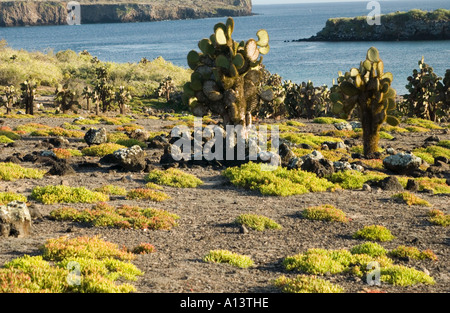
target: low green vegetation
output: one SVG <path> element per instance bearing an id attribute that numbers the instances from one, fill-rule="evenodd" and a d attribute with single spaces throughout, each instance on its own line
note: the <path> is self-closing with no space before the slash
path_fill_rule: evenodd
<path id="1" fill-rule="evenodd" d="M 254 262 L 248 256 L 242 255 L 226 250 L 211 250 L 205 257 L 204 255 L 203 261 L 213 263 L 226 263 L 236 267 L 243 268 L 247 268 L 253 266 Z"/>
<path id="2" fill-rule="evenodd" d="M 109 201 L 109 196 L 105 194 L 100 192 L 96 192 L 89 190 L 84 187 L 73 187 L 62 185 L 47 185 L 49 186 L 42 187 L 38 186 L 33 189 L 31 194 L 31 198 L 44 204 L 69 203 L 93 203 L 105 201 Z"/>
<path id="3" fill-rule="evenodd" d="M 0 144 L 5 144 L 12 143 L 15 141 L 13 140 L 8 137 L 4 135 L 0 135 Z"/>
<path id="4" fill-rule="evenodd" d="M 386 255 L 388 251 L 376 242 L 366 242 L 359 245 L 357 245 L 351 248 L 350 252 L 353 254 L 366 254 L 372 257 L 376 257 Z"/>
<path id="5" fill-rule="evenodd" d="M 379 181 L 387 177 L 388 175 L 382 173 L 371 171 L 367 171 L 363 173 L 358 171 L 352 170 L 345 170 L 347 171 L 334 172 L 331 176 L 327 177 L 330 181 L 337 184 L 344 189 L 361 189 L 366 182 L 371 181 Z"/>
<path id="6" fill-rule="evenodd" d="M 318 117 L 313 119 L 313 123 L 324 124 L 329 124 L 342 123 L 347 122 L 343 119 L 341 119 L 330 117 Z"/>
<path id="7" fill-rule="evenodd" d="M 136 292 L 136 288 L 128 283 L 123 283 L 123 280 L 134 281 L 144 273 L 128 261 L 136 257 L 131 253 L 118 249 L 117 245 L 95 237 L 80 237 L 69 239 L 65 237 L 48 240 L 41 248 L 42 255 L 32 256 L 26 255 L 6 263 L 0 270 L 0 293 L 123 293 Z"/>
<path id="8" fill-rule="evenodd" d="M 203 181 L 198 178 L 194 175 L 186 173 L 181 170 L 173 168 L 170 168 L 166 170 L 160 170 L 156 169 L 149 172 L 149 173 L 145 178 L 146 181 L 158 184 L 158 185 L 162 185 L 179 188 L 195 188 L 202 185 Z"/>
<path id="9" fill-rule="evenodd" d="M 81 151 L 73 149 L 56 148 L 52 149 L 52 150 L 56 157 L 60 159 L 69 159 L 75 156 L 82 156 L 82 155 Z"/>
<path id="10" fill-rule="evenodd" d="M 294 278 L 288 278 L 284 275 L 274 280 L 274 286 L 280 288 L 283 293 L 340 293 L 345 292 L 343 288 L 324 279 L 312 276 L 304 275 L 298 275 Z"/>
<path id="11" fill-rule="evenodd" d="M 430 250 L 429 249 L 422 251 L 415 247 L 411 247 L 402 245 L 400 246 L 399 246 L 395 249 L 389 252 L 389 256 L 395 257 L 398 258 L 406 258 L 418 260 L 427 260 L 427 259 L 435 261 L 438 259 L 436 255 Z"/>
<path id="12" fill-rule="evenodd" d="M 437 145 L 445 148 L 450 149 L 450 140 L 443 140 L 439 141 Z"/>
<path id="13" fill-rule="evenodd" d="M 157 202 L 161 202 L 166 200 L 170 198 L 166 193 L 146 188 L 137 188 L 131 190 L 127 192 L 126 199 L 131 200 L 149 200 Z"/>
<path id="14" fill-rule="evenodd" d="M 420 127 L 422 128 L 434 130 L 439 130 L 443 129 L 443 128 L 435 124 L 433 121 L 424 119 L 416 118 L 408 118 L 406 122 L 406 124 L 407 124 Z"/>
<path id="15" fill-rule="evenodd" d="M 16 192 L 0 192 L 0 205 L 5 205 L 13 201 L 16 201 L 27 202 L 27 197 L 23 195 L 15 193 Z"/>
<path id="16" fill-rule="evenodd" d="M 297 195 L 312 192 L 323 192 L 329 190 L 333 190 L 338 187 L 324 178 L 318 178 L 315 174 L 299 170 L 288 170 L 282 167 L 270 168 L 272 170 L 265 170 L 264 165 L 250 162 L 239 167 L 234 167 L 226 169 L 223 174 L 233 185 L 253 190 L 258 190 L 262 195 L 283 196 Z"/>
<path id="17" fill-rule="evenodd" d="M 383 226 L 379 225 L 369 225 L 371 226 L 366 226 L 363 228 L 357 231 L 353 236 L 353 238 L 358 239 L 362 239 L 372 241 L 378 241 L 382 242 L 389 241 L 393 240 L 395 237 L 391 234 L 390 230 Z"/>
<path id="18" fill-rule="evenodd" d="M 280 139 L 286 140 L 294 144 L 307 144 L 311 146 L 312 148 L 317 149 L 325 142 L 339 142 L 343 141 L 339 138 L 332 137 L 326 136 L 316 136 L 312 134 L 308 133 L 296 133 L 289 132 L 285 133 L 281 133 L 280 135 Z"/>
<path id="19" fill-rule="evenodd" d="M 259 231 L 263 231 L 267 229 L 280 229 L 283 227 L 271 219 L 267 217 L 261 215 L 253 214 L 242 214 L 237 217 L 235 221 L 237 224 L 241 224 L 247 226 L 252 229 Z"/>
<path id="20" fill-rule="evenodd" d="M 406 192 L 399 193 L 392 196 L 393 199 L 397 199 L 410 206 L 415 205 L 431 207 L 431 204 L 427 201 L 409 192 L 405 191 Z"/>
<path id="21" fill-rule="evenodd" d="M 137 254 L 142 254 L 140 255 L 147 254 L 148 254 L 156 252 L 156 250 L 154 246 L 152 244 L 148 243 L 142 243 L 140 244 L 134 248 L 133 247 L 132 253 Z"/>
<path id="22" fill-rule="evenodd" d="M 393 265 L 389 267 L 381 268 L 381 275 L 380 280 L 391 284 L 395 286 L 409 286 L 414 285 L 419 283 L 431 285 L 435 284 L 434 279 L 425 273 L 421 271 L 415 269 L 400 265 Z"/>
<path id="23" fill-rule="evenodd" d="M 81 151 L 83 155 L 87 156 L 91 156 L 102 157 L 111 154 L 120 149 L 126 148 L 125 146 L 113 143 L 103 143 L 103 144 L 91 146 L 85 148 Z"/>
<path id="24" fill-rule="evenodd" d="M 73 221 L 99 227 L 101 226 L 119 228 L 142 229 L 158 230 L 171 228 L 177 226 L 177 220 L 181 217 L 163 210 L 148 208 L 142 208 L 135 206 L 123 205 L 116 208 L 106 203 L 99 203 L 90 209 L 76 210 L 78 209 L 66 207 L 54 210 L 49 215 L 56 220 L 64 220 Z"/>
<path id="25" fill-rule="evenodd" d="M 412 151 L 414 155 L 421 157 L 425 161 L 430 164 L 434 164 L 434 158 L 439 157 L 437 156 L 442 156 L 448 159 L 450 159 L 450 149 L 440 146 L 429 146 L 425 148 L 417 148 Z"/>
<path id="26" fill-rule="evenodd" d="M 119 145 L 121 145 L 127 147 L 131 147 L 137 145 L 141 147 L 142 148 L 146 148 L 147 146 L 147 144 L 143 142 L 136 139 L 120 139 L 115 142 L 115 143 Z"/>
<path id="27" fill-rule="evenodd" d="M 324 205 L 306 208 L 302 213 L 302 216 L 307 219 L 328 221 L 337 222 L 347 223 L 348 219 L 343 211 L 334 207 L 333 205 L 326 204 Z"/>
<path id="28" fill-rule="evenodd" d="M 1 161 L 0 166 L 0 180 L 7 181 L 13 181 L 26 178 L 29 179 L 42 179 L 47 172 L 42 170 L 22 167 L 23 166 L 10 162 L 6 163 Z"/>
<path id="29" fill-rule="evenodd" d="M 433 209 L 428 212 L 428 218 L 429 222 L 435 225 L 446 227 L 450 225 L 450 214 L 446 214 L 440 210 L 436 209 Z"/>

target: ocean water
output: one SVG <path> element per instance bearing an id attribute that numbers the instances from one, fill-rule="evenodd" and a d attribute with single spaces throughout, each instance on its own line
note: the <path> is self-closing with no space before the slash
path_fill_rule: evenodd
<path id="1" fill-rule="evenodd" d="M 314 35 L 323 28 L 328 18 L 337 17 L 350 17 L 366 15 L 372 10 L 367 9 L 367 1 L 357 2 L 288 4 L 284 5 L 256 5 L 253 10 L 256 15 L 235 18 L 235 31 L 233 36 L 234 40 L 245 40 L 249 38 L 256 38 L 256 32 L 263 27 L 269 32 L 271 51 L 264 59 L 264 63 L 269 71 L 281 75 L 284 80 L 290 80 L 298 83 L 310 80 L 316 85 L 326 85 L 331 86 L 333 78 L 338 76 L 338 71 L 347 71 L 352 67 L 358 66 L 360 61 L 364 59 L 367 51 L 371 46 L 377 47 L 385 64 L 385 70 L 394 73 L 393 87 L 401 94 L 406 93 L 407 78 L 418 65 L 418 61 L 425 55 L 425 62 L 431 65 L 440 76 L 450 67 L 450 41 L 378 42 L 287 42 L 295 39 L 306 38 Z M 26 27 L 0 28 L 0 38 L 5 38 L 11 47 L 31 51 L 45 51 L 52 49 L 56 52 L 62 50 L 71 49 L 77 52 L 86 50 L 103 61 L 126 62 L 137 62 L 142 58 L 152 59 L 159 56 L 180 66 L 187 67 L 186 56 L 191 49 L 198 50 L 197 44 L 199 40 L 212 34 L 214 25 L 226 18 L 212 18 L 208 19 L 119 24 L 97 24 Z M 382 14 L 413 9 L 433 10 L 439 8 L 450 9 L 450 0 L 438 0 L 424 1 L 411 0 L 407 1 L 380 1 Z"/>

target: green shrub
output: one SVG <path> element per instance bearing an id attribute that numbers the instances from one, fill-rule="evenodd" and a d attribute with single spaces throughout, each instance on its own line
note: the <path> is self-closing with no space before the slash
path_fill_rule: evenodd
<path id="1" fill-rule="evenodd" d="M 428 214 L 430 223 L 441 226 L 446 227 L 450 225 L 450 215 L 443 212 L 437 209 L 433 209 L 428 212 Z"/>
<path id="2" fill-rule="evenodd" d="M 345 223 L 348 222 L 348 219 L 343 211 L 334 207 L 334 206 L 327 204 L 319 206 L 306 208 L 303 212 L 302 216 L 307 219 L 316 220 L 333 221 Z"/>
<path id="3" fill-rule="evenodd" d="M 102 143 L 104 144 L 96 145 L 82 149 L 82 154 L 86 156 L 93 156 L 102 157 L 111 154 L 120 149 L 126 148 L 125 146 L 113 143 Z"/>
<path id="4" fill-rule="evenodd" d="M 387 177 L 388 175 L 381 173 L 369 171 L 362 173 L 358 171 L 352 170 L 348 170 L 344 171 L 340 171 L 332 174 L 332 175 L 327 177 L 330 181 L 339 185 L 344 189 L 358 189 L 362 188 L 365 183 L 369 181 L 379 181 Z"/>
<path id="5" fill-rule="evenodd" d="M 371 256 L 374 257 L 386 255 L 387 251 L 387 250 L 377 243 L 373 242 L 366 242 L 364 243 L 353 247 L 350 251 L 353 254 L 366 254 Z"/>
<path id="6" fill-rule="evenodd" d="M 392 196 L 393 199 L 398 199 L 404 203 L 410 206 L 413 205 L 417 205 L 430 207 L 431 205 L 428 201 L 424 200 L 417 196 L 409 192 L 405 191 L 406 192 L 399 193 Z"/>
<path id="7" fill-rule="evenodd" d="M 2 135 L 0 135 L 0 144 L 5 144 L 12 143 L 15 141 L 6 136 Z"/>
<path id="8" fill-rule="evenodd" d="M 18 179 L 28 178 L 29 179 L 42 179 L 46 172 L 42 170 L 27 168 L 25 168 L 17 164 L 11 162 L 7 163 L 1 162 L 0 165 L 0 180 L 10 181 L 14 181 Z"/>
<path id="9" fill-rule="evenodd" d="M 428 129 L 439 130 L 443 129 L 443 128 L 435 124 L 433 121 L 424 119 L 416 118 L 408 118 L 406 122 L 406 124 L 407 124 L 424 128 Z"/>
<path id="10" fill-rule="evenodd" d="M 177 226 L 178 215 L 167 212 L 167 211 L 149 208 L 145 209 L 134 206 L 123 205 L 116 208 L 105 203 L 100 203 L 89 209 L 79 210 L 72 208 L 60 208 L 55 210 L 50 213 L 51 217 L 57 220 L 65 220 L 88 224 L 94 226 L 102 226 L 120 228 L 143 229 L 149 229 L 153 230 L 164 229 L 170 229 Z"/>
<path id="11" fill-rule="evenodd" d="M 161 202 L 170 198 L 166 193 L 157 191 L 151 189 L 145 188 L 138 188 L 128 191 L 126 198 L 129 200 L 149 200 L 159 202 Z"/>
<path id="12" fill-rule="evenodd" d="M 388 229 L 383 226 L 379 225 L 372 225 L 370 226 L 366 226 L 362 229 L 357 231 L 353 236 L 353 238 L 358 239 L 363 239 L 371 241 L 378 241 L 382 242 L 389 241 L 393 240 L 395 238 Z"/>
<path id="13" fill-rule="evenodd" d="M 132 249 L 132 253 L 137 254 L 145 254 L 154 253 L 156 250 L 154 246 L 152 244 L 148 243 L 142 243 Z"/>
<path id="14" fill-rule="evenodd" d="M 437 145 L 445 148 L 450 149 L 450 140 L 443 140 L 439 141 Z"/>
<path id="15" fill-rule="evenodd" d="M 343 288 L 328 281 L 323 279 L 312 276 L 302 275 L 298 275 L 294 278 L 288 278 L 284 275 L 274 280 L 274 285 L 279 288 L 285 293 L 340 293 L 345 292 Z"/>
<path id="16" fill-rule="evenodd" d="M 413 154 L 414 154 L 420 157 L 426 161 L 427 163 L 432 164 L 434 163 L 434 158 L 441 156 L 445 157 L 450 160 L 450 149 L 440 146 L 429 146 L 425 148 L 417 148 L 413 150 Z"/>
<path id="17" fill-rule="evenodd" d="M 240 255 L 236 253 L 231 252 L 227 250 L 212 250 L 202 259 L 206 262 L 217 263 L 225 263 L 241 268 L 246 268 L 250 267 L 254 265 L 254 263 L 248 256 Z"/>
<path id="18" fill-rule="evenodd" d="M 286 196 L 297 195 L 312 192 L 323 192 L 338 187 L 324 178 L 318 178 L 315 174 L 299 170 L 288 170 L 282 167 L 270 168 L 270 171 L 266 171 L 264 165 L 250 162 L 239 167 L 234 167 L 226 169 L 222 174 L 229 179 L 231 183 L 237 186 L 253 190 L 258 190 L 263 195 Z"/>
<path id="19" fill-rule="evenodd" d="M 381 281 L 389 283 L 393 285 L 404 286 L 410 286 L 415 284 L 420 283 L 431 285 L 435 284 L 434 279 L 425 273 L 421 271 L 403 266 L 399 265 L 395 265 L 385 268 L 381 268 Z"/>
<path id="20" fill-rule="evenodd" d="M 0 130 L 0 136 L 4 136 L 10 139 L 11 140 L 17 140 L 21 139 L 21 136 L 16 133 L 12 131 Z"/>
<path id="21" fill-rule="evenodd" d="M 390 251 L 389 254 L 390 256 L 400 258 L 407 258 L 419 260 L 431 259 L 432 260 L 437 260 L 437 256 L 430 250 L 429 249 L 422 251 L 421 251 L 415 247 L 410 247 L 402 245 L 400 246 L 399 246 L 395 249 Z"/>
<path id="22" fill-rule="evenodd" d="M 170 168 L 164 171 L 156 169 L 149 172 L 149 174 L 144 178 L 148 182 L 152 182 L 160 185 L 164 185 L 179 188 L 195 188 L 203 184 L 202 180 L 201 180 L 194 175 L 186 173 L 181 170 L 173 168 Z"/>
<path id="23" fill-rule="evenodd" d="M 299 133 L 288 132 L 286 133 L 281 133 L 280 135 L 280 139 L 286 140 L 294 144 L 307 144 L 316 149 L 320 148 L 321 145 L 325 142 L 342 142 L 341 138 L 337 138 L 326 136 L 316 136 L 310 133 Z"/>
<path id="24" fill-rule="evenodd" d="M 92 203 L 105 201 L 109 201 L 109 196 L 99 192 L 90 191 L 84 187 L 73 187 L 62 185 L 53 186 L 49 185 L 44 187 L 35 187 L 32 192 L 31 197 L 36 200 L 44 204 L 67 203 Z"/>
<path id="25" fill-rule="evenodd" d="M 116 144 L 121 145 L 127 147 L 131 147 L 137 145 L 141 147 L 142 148 L 146 148 L 147 146 L 147 144 L 143 142 L 136 139 L 120 139 L 116 141 Z"/>
<path id="26" fill-rule="evenodd" d="M 0 192 L 0 205 L 4 205 L 9 203 L 13 201 L 16 201 L 27 202 L 27 197 L 24 196 L 20 194 L 17 194 L 13 192 Z"/>
<path id="27" fill-rule="evenodd" d="M 330 117 L 318 117 L 313 119 L 313 123 L 326 124 L 331 124 L 347 122 L 343 119 L 339 119 Z"/>
<path id="28" fill-rule="evenodd" d="M 303 254 L 301 253 L 293 256 L 287 257 L 283 260 L 283 265 L 286 270 L 290 271 L 294 270 L 316 275 L 320 274 L 322 275 L 326 273 L 335 274 L 343 272 L 349 267 L 353 260 L 352 254 L 348 251 L 343 249 L 339 250 L 310 249 Z"/>
<path id="29" fill-rule="evenodd" d="M 255 214 L 242 214 L 237 217 L 235 221 L 236 223 L 245 225 L 249 227 L 258 231 L 263 231 L 266 229 L 281 229 L 282 227 L 277 223 L 271 219 L 267 217 Z"/>

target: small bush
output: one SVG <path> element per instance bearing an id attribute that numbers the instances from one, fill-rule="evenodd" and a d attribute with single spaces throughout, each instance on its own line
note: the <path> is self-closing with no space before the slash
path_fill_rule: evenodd
<path id="1" fill-rule="evenodd" d="M 334 118 L 330 117 L 318 117 L 313 119 L 313 123 L 326 124 L 331 124 L 347 122 L 345 120 L 341 119 Z"/>
<path id="2" fill-rule="evenodd" d="M 44 204 L 67 203 L 92 203 L 105 201 L 109 201 L 109 196 L 99 192 L 90 191 L 84 187 L 73 187 L 61 185 L 53 186 L 49 185 L 44 187 L 35 187 L 32 192 L 31 197 L 36 200 Z"/>
<path id="3" fill-rule="evenodd" d="M 450 140 L 443 140 L 439 141 L 437 145 L 445 148 L 450 149 Z"/>
<path id="4" fill-rule="evenodd" d="M 57 148 L 52 149 L 52 150 L 56 157 L 60 159 L 68 159 L 74 156 L 82 156 L 82 154 L 79 150 L 71 149 Z"/>
<path id="5" fill-rule="evenodd" d="M 150 171 L 148 175 L 144 178 L 148 182 L 152 182 L 160 185 L 164 185 L 179 188 L 195 188 L 203 184 L 202 180 L 191 174 L 186 173 L 178 169 L 170 168 L 164 171 L 158 169 Z"/>
<path id="6" fill-rule="evenodd" d="M 140 255 L 154 253 L 156 250 L 154 246 L 152 244 L 148 243 L 142 243 L 132 249 L 132 253 L 137 254 L 142 254 Z"/>
<path id="7" fill-rule="evenodd" d="M 150 189 L 161 190 L 163 189 L 163 187 L 154 183 L 150 182 L 149 182 L 147 183 L 146 183 L 145 187 Z"/>
<path id="8" fill-rule="evenodd" d="M 403 266 L 399 265 L 395 265 L 385 268 L 381 268 L 381 281 L 387 282 L 393 285 L 404 286 L 409 286 L 414 285 L 420 283 L 431 285 L 435 283 L 434 279 L 425 273 L 421 271 Z"/>
<path id="9" fill-rule="evenodd" d="M 105 193 L 103 194 L 110 195 L 125 196 L 127 195 L 127 191 L 125 188 L 113 185 L 106 185 L 101 187 L 100 187 L 93 190 L 93 191 L 98 192 Z"/>
<path id="10" fill-rule="evenodd" d="M 202 259 L 206 262 L 217 263 L 225 263 L 241 268 L 246 268 L 250 267 L 254 265 L 254 263 L 248 256 L 240 255 L 236 253 L 231 252 L 227 250 L 212 250 Z"/>
<path id="11" fill-rule="evenodd" d="M 107 135 L 107 142 L 112 143 L 117 143 L 117 141 L 121 140 L 125 140 L 123 141 L 130 139 L 125 133 L 121 132 L 108 132 Z"/>
<path id="12" fill-rule="evenodd" d="M 271 219 L 264 216 L 253 214 L 242 214 L 237 217 L 235 221 L 236 223 L 245 225 L 249 227 L 258 231 L 263 231 L 266 229 L 281 229 L 282 227 L 277 223 Z"/>
<path id="13" fill-rule="evenodd" d="M 274 281 L 274 286 L 280 288 L 282 292 L 287 293 L 340 293 L 345 292 L 343 288 L 328 281 L 323 279 L 312 276 L 302 275 L 298 275 L 294 278 L 288 278 L 283 275 Z"/>
<path id="14" fill-rule="evenodd" d="M 105 144 L 96 145 L 82 149 L 82 154 L 86 156 L 93 156 L 102 157 L 111 154 L 120 149 L 126 148 L 125 146 L 113 143 L 103 143 Z"/>
<path id="15" fill-rule="evenodd" d="M 105 203 L 100 203 L 89 209 L 79 210 L 72 208 L 62 208 L 54 210 L 49 215 L 56 220 L 66 220 L 84 223 L 94 226 L 101 226 L 119 228 L 144 229 L 158 230 L 161 229 L 170 229 L 177 226 L 178 215 L 161 210 L 149 208 L 145 209 L 138 207 L 123 205 L 116 208 Z"/>
<path id="16" fill-rule="evenodd" d="M 320 274 L 322 275 L 326 273 L 335 274 L 343 272 L 349 267 L 353 260 L 352 254 L 348 251 L 343 249 L 339 250 L 310 249 L 303 254 L 301 253 L 293 256 L 287 257 L 283 260 L 283 265 L 286 270 L 290 271 L 294 270 L 316 275 Z"/>
<path id="17" fill-rule="evenodd" d="M 5 144 L 12 143 L 15 141 L 6 136 L 2 135 L 0 135 L 0 144 Z"/>
<path id="18" fill-rule="evenodd" d="M 146 148 L 147 146 L 147 144 L 143 142 L 136 139 L 120 139 L 116 141 L 116 145 L 117 144 L 127 147 L 131 147 L 137 145 L 141 147 L 142 148 Z"/>
<path id="19" fill-rule="evenodd" d="M 407 258 L 419 260 L 431 259 L 432 260 L 437 260 L 437 256 L 430 250 L 429 249 L 422 251 L 421 251 L 415 247 L 410 247 L 402 245 L 400 246 L 399 246 L 395 249 L 389 252 L 389 255 L 393 257 L 402 258 Z"/>
<path id="20" fill-rule="evenodd" d="M 35 169 L 25 168 L 17 164 L 9 162 L 10 163 L 6 163 L 0 162 L 0 180 L 10 181 L 14 181 L 18 179 L 28 178 L 29 179 L 42 179 L 46 172 L 42 170 Z"/>
<path id="21" fill-rule="evenodd" d="M 319 206 L 306 208 L 303 212 L 302 216 L 307 219 L 316 220 L 333 221 L 345 223 L 348 222 L 348 219 L 343 211 L 334 207 L 334 206 L 327 204 Z"/>
<path id="22" fill-rule="evenodd" d="M 333 175 L 326 177 L 332 182 L 338 184 L 344 189 L 358 189 L 362 188 L 365 183 L 369 181 L 379 181 L 387 177 L 387 175 L 381 173 L 368 171 L 364 173 L 358 171 L 352 170 L 345 171 L 341 171 L 331 174 Z"/>
<path id="23" fill-rule="evenodd" d="M 151 189 L 143 188 L 139 188 L 128 191 L 126 198 L 129 200 L 149 200 L 159 202 L 166 200 L 170 198 L 166 193 L 157 191 Z"/>
<path id="24" fill-rule="evenodd" d="M 9 203 L 13 201 L 16 201 L 27 202 L 27 197 L 24 196 L 20 194 L 17 194 L 13 192 L 0 192 L 0 205 L 4 205 Z"/>
<path id="25" fill-rule="evenodd" d="M 424 119 L 416 118 L 408 118 L 406 122 L 407 124 L 416 126 L 428 129 L 440 130 L 443 129 L 443 128 L 435 124 L 433 121 Z"/>
<path id="26" fill-rule="evenodd" d="M 85 133 L 81 131 L 71 130 L 67 130 L 63 128 L 59 127 L 55 127 L 51 128 L 39 129 L 30 133 L 30 136 L 41 137 L 46 137 L 53 136 L 75 138 L 83 138 L 85 134 Z"/>
<path id="27" fill-rule="evenodd" d="M 428 201 L 424 200 L 417 196 L 409 192 L 401 192 L 403 193 L 396 194 L 392 196 L 392 198 L 401 200 L 404 204 L 405 203 L 410 206 L 413 205 L 417 205 L 430 207 L 431 205 Z"/>
<path id="28" fill-rule="evenodd" d="M 428 219 L 432 224 L 441 226 L 446 227 L 450 225 L 450 215 L 443 212 L 437 209 L 433 209 L 428 212 L 429 219 Z"/>
<path id="29" fill-rule="evenodd" d="M 366 226 L 362 229 L 357 231 L 353 236 L 353 238 L 358 239 L 363 239 L 371 241 L 378 241 L 382 242 L 389 241 L 393 240 L 395 238 L 388 229 L 383 226 L 377 225 L 372 225 L 370 226 Z"/>
<path id="30" fill-rule="evenodd" d="M 265 170 L 264 165 L 250 162 L 239 167 L 234 167 L 226 169 L 222 174 L 229 179 L 231 183 L 237 186 L 254 190 L 258 190 L 262 195 L 281 196 L 287 196 L 303 194 L 310 192 L 323 192 L 329 189 L 333 190 L 338 187 L 324 178 L 318 178 L 315 174 L 299 170 L 288 170 L 282 167 L 272 168 L 268 171 Z"/>
<path id="31" fill-rule="evenodd" d="M 316 149 L 320 148 L 321 145 L 325 142 L 342 142 L 341 138 L 336 138 L 328 136 L 316 136 L 313 134 L 309 133 L 305 133 L 287 132 L 288 133 L 284 133 L 280 134 L 280 138 L 288 141 L 294 144 L 307 144 Z"/>
<path id="32" fill-rule="evenodd" d="M 353 247 L 350 251 L 353 254 L 366 254 L 371 256 L 374 257 L 386 255 L 387 251 L 387 250 L 377 243 L 371 242 L 366 242 L 364 243 Z"/>
<path id="33" fill-rule="evenodd" d="M 21 139 L 21 136 L 16 133 L 12 131 L 2 130 L 0 130 L 0 136 L 4 136 L 10 139 L 11 140 L 17 140 Z"/>

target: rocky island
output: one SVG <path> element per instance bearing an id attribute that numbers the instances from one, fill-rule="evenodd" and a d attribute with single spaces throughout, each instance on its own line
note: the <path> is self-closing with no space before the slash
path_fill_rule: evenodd
<path id="1" fill-rule="evenodd" d="M 450 10 L 442 9 L 428 12 L 420 10 L 413 10 L 406 12 L 398 12 L 381 15 L 379 25 L 369 25 L 366 16 L 362 16 L 353 18 L 334 18 L 328 19 L 324 28 L 316 35 L 306 39 L 293 40 L 296 41 L 401 41 L 424 40 L 450 40 Z"/>
<path id="2" fill-rule="evenodd" d="M 252 5 L 251 0 L 209 0 L 203 1 L 179 0 L 116 0 L 110 1 L 78 0 L 81 6 L 81 24 L 104 23 L 143 22 L 167 20 L 188 19 L 228 16 L 246 16 L 252 14 Z M 27 26 L 50 25 L 60 25 L 67 24 L 67 5 L 69 1 L 38 1 L 11 0 L 7 1 L 0 1 L 0 26 Z"/>

